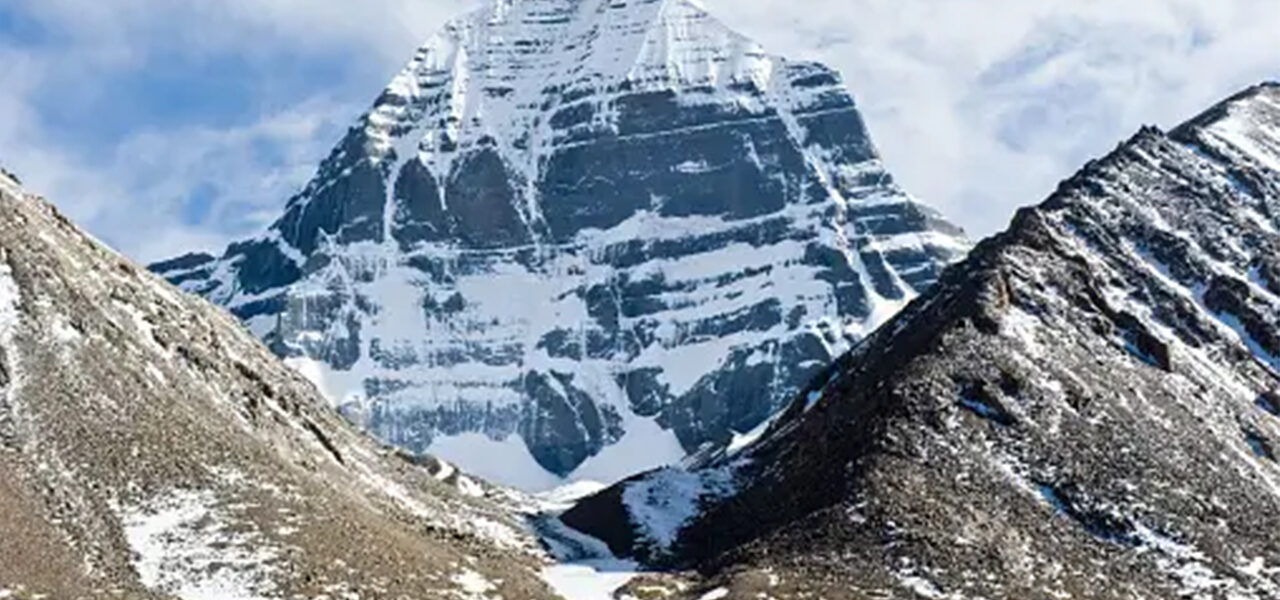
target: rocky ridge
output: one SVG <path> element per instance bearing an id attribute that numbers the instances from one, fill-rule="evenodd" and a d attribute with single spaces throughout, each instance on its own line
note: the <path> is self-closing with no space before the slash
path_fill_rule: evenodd
<path id="1" fill-rule="evenodd" d="M 436 598 L 555 598 L 540 576 L 547 560 L 517 511 L 522 497 L 478 484 L 442 462 L 410 457 L 368 440 L 331 409 L 310 383 L 285 366 L 230 315 L 203 300 L 187 295 L 94 241 L 44 201 L 24 193 L 15 179 L 0 175 L 0 532 L 0 598 Z"/>
<path id="2" fill-rule="evenodd" d="M 835 364 L 755 437 L 702 457 L 694 468 L 661 470 L 620 484 L 575 506 L 562 521 L 607 541 L 616 552 L 656 564 L 698 569 L 732 598 L 1275 598 L 1280 592 L 1280 474 L 1276 453 L 1280 425 L 1280 85 L 1266 84 L 1249 89 L 1169 133 L 1148 127 L 1064 183 L 1044 204 L 1020 211 L 1008 231 L 979 244 L 968 259 L 945 272 L 937 286 Z"/>

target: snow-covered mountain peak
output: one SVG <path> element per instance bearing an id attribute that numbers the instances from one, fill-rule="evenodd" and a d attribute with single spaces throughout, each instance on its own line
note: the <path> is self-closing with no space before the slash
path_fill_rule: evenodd
<path id="1" fill-rule="evenodd" d="M 641 93 L 670 92 L 679 104 L 735 103 L 748 110 L 765 111 L 767 102 L 760 97 L 786 62 L 766 54 L 761 46 L 724 26 L 697 4 L 686 0 L 498 0 L 448 24 L 424 46 L 390 84 L 370 114 L 367 125 L 375 156 L 394 156 L 403 162 L 418 156 L 440 178 L 448 176 L 448 155 L 487 145 L 499 146 L 506 157 L 520 157 L 526 164 L 525 174 L 536 179 L 536 160 L 567 140 L 596 132 L 622 135 L 619 110 L 600 109 L 600 103 Z M 576 121 L 568 131 L 558 131 L 555 119 Z"/>
<path id="2" fill-rule="evenodd" d="M 612 481 L 754 428 L 827 362 L 931 285 L 941 268 L 968 250 L 961 231 L 899 189 L 885 170 L 853 100 L 833 70 L 771 56 L 688 1 L 524 0 L 493 3 L 450 23 L 420 49 L 263 236 L 230 246 L 222 257 L 188 256 L 154 266 L 170 280 L 229 307 L 284 356 L 313 377 L 347 415 L 391 443 L 440 455 L 478 475 L 531 488 L 554 487 L 567 478 Z"/>
<path id="3" fill-rule="evenodd" d="M 421 48 L 409 65 L 389 87 L 410 92 L 416 84 L 430 88 L 435 80 L 432 73 L 466 71 L 482 84 L 520 83 L 537 93 L 562 86 L 630 85 L 645 89 L 712 88 L 730 84 L 763 83 L 773 60 L 757 43 L 725 27 L 696 3 L 685 0 L 615 1 L 609 0 L 553 1 L 496 1 L 448 24 Z"/>

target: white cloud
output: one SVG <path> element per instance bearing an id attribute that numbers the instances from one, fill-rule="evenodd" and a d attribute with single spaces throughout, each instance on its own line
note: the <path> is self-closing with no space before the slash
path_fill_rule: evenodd
<path id="1" fill-rule="evenodd" d="M 230 239 L 259 231 L 293 192 L 308 178 L 342 132 L 423 38 L 449 15 L 468 8 L 468 1 L 371 0 L 359 3 L 294 0 L 118 0 L 108 3 L 84 0 L 17 0 L 17 4 L 0 10 L 22 15 L 56 37 L 58 43 L 29 47 L 0 38 L 0 63 L 6 66 L 5 84 L 0 87 L 0 162 L 19 174 L 30 188 L 51 198 L 76 220 L 123 251 L 142 260 L 154 260 L 189 250 L 216 250 Z M 337 81 L 321 92 L 280 89 L 268 73 L 245 73 L 261 77 L 252 84 L 278 98 L 280 106 L 262 105 L 220 125 L 205 124 L 194 112 L 178 125 L 143 125 L 88 153 L 77 137 L 52 138 L 42 116 L 51 97 L 60 111 L 91 115 L 104 110 L 102 95 L 123 78 L 144 71 L 176 54 L 198 59 L 232 57 L 248 65 L 269 60 L 342 56 L 356 66 L 356 81 Z M 184 212 L 193 193 L 207 197 L 212 207 L 193 222 Z M 276 155 L 272 161 L 260 160 L 263 152 Z"/>
<path id="2" fill-rule="evenodd" d="M 80 43 L 105 44 L 95 48 L 117 62 L 144 58 L 154 50 L 197 52 L 225 51 L 251 54 L 262 48 L 288 44 L 303 52 L 343 47 L 397 63 L 407 60 L 406 53 L 448 18 L 475 6 L 478 0 L 364 0 L 357 2 L 338 0 L 116 0 L 101 2 L 94 0 L 15 0 L 18 10 L 40 22 L 56 25 L 62 34 Z"/>
<path id="3" fill-rule="evenodd" d="M 110 162 L 114 175 L 130 194 L 134 203 L 145 202 L 151 207 L 145 214 L 156 226 L 147 235 L 132 238 L 130 252 L 147 259 L 164 258 L 190 249 L 215 248 L 224 244 L 229 236 L 237 237 L 263 230 L 276 218 L 283 203 L 313 173 L 319 160 L 333 145 L 332 132 L 339 131 L 359 108 L 312 98 L 287 111 L 265 115 L 256 123 L 225 129 L 190 127 L 174 131 L 150 131 L 131 136 L 122 141 Z M 135 213 L 108 210 L 93 222 L 109 231 L 129 232 L 139 226 Z M 208 195 L 209 208 L 193 223 L 182 215 L 192 193 Z M 256 148 L 268 148 L 283 154 L 270 166 L 264 165 Z M 101 205 L 106 199 L 94 199 L 94 204 Z"/>
<path id="4" fill-rule="evenodd" d="M 20 53 L 0 42 L 0 62 L 6 65 L 6 84 L 0 87 L 0 158 L 95 231 L 136 257 L 151 260 L 185 247 L 210 248 L 259 224 L 245 214 L 269 214 L 306 178 L 340 132 L 424 38 L 476 0 L 113 0 L 15 0 L 20 10 L 56 30 L 64 41 L 53 49 Z M 1039 201 L 1087 159 L 1102 154 L 1146 122 L 1170 127 L 1244 86 L 1280 74 L 1275 38 L 1280 22 L 1272 0 L 811 0 L 702 0 L 720 18 L 778 53 L 799 59 L 819 59 L 841 70 L 861 103 L 873 133 L 890 166 L 906 187 L 981 236 L 1002 228 L 1016 207 Z M 35 101 L 55 81 L 73 81 L 64 101 L 74 110 L 99 111 L 97 93 L 116 76 L 148 68 L 159 55 L 232 56 L 252 66 L 291 57 L 344 62 L 352 73 L 319 91 L 281 89 L 269 69 L 246 72 L 270 99 L 228 124 L 201 124 L 196 114 L 178 127 L 138 128 L 91 158 L 59 139 L 47 139 Z M 215 208 L 194 223 L 184 224 L 183 201 L 202 182 L 214 187 Z M 253 151 L 265 144 L 282 155 L 271 167 L 254 160 Z"/>
<path id="5" fill-rule="evenodd" d="M 1105 153 L 1144 124 L 1173 127 L 1233 92 L 1264 79 L 1280 77 L 1280 61 L 1275 39 L 1280 23 L 1273 0 L 907 0 L 809 1 L 798 11 L 794 2 L 779 0 L 703 0 L 721 19 L 788 57 L 819 59 L 841 70 L 862 105 L 870 127 L 890 166 L 905 186 L 980 236 L 1002 229 L 1017 207 L 1040 201 L 1088 159 Z"/>
<path id="6" fill-rule="evenodd" d="M 88 161 L 63 148 L 39 142 L 39 132 L 30 127 L 14 127 L 16 111 L 0 119 L 0 148 L 14 148 L 0 154 L 0 161 L 22 177 L 30 189 L 47 196 L 74 219 L 112 245 L 141 260 L 154 260 L 193 250 L 214 250 L 231 239 L 262 231 L 286 199 L 306 180 L 334 141 L 331 134 L 358 112 L 355 107 L 335 104 L 323 99 L 310 99 L 284 112 L 265 115 L 254 123 L 223 129 L 192 126 L 160 131 L 142 131 L 121 139 L 107 155 Z M 192 194 L 203 194 L 210 205 L 196 221 L 184 215 Z M 281 153 L 270 166 L 256 159 L 258 148 L 271 148 Z M 0 92 L 0 110 L 13 102 Z M 39 123 L 28 114 L 26 122 Z"/>

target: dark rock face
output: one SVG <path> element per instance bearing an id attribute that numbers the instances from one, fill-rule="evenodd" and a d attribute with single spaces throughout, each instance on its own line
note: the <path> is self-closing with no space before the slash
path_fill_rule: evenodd
<path id="1" fill-rule="evenodd" d="M 446 195 L 451 204 L 451 211 L 454 222 L 454 236 L 463 247 L 478 249 L 517 247 L 531 243 L 531 234 L 516 206 L 517 195 L 504 162 L 498 152 L 490 148 L 484 148 L 458 162 L 450 175 Z"/>
<path id="2" fill-rule="evenodd" d="M 731 597 L 754 597 L 766 572 L 772 597 L 1200 598 L 1270 598 L 1280 590 L 1280 471 L 1274 456 L 1280 433 L 1280 367 L 1275 342 L 1280 326 L 1280 300 L 1265 274 L 1280 245 L 1280 85 L 1253 88 L 1169 134 L 1148 128 L 1065 183 L 1047 202 L 1019 213 L 1009 231 L 980 244 L 967 260 L 946 271 L 937 285 L 817 379 L 753 444 L 705 454 L 696 468 L 677 477 L 701 483 L 656 496 L 643 493 L 674 477 L 669 470 L 634 479 L 581 503 L 562 520 L 607 540 L 615 550 L 659 564 L 697 568 L 731 589 Z M 683 524 L 676 537 L 655 511 Z M 731 479 L 729 493 L 704 482 Z"/>
<path id="3" fill-rule="evenodd" d="M 587 393 L 573 386 L 572 376 L 553 372 L 549 378 L 539 373 L 531 373 L 525 380 L 525 393 L 532 401 L 525 406 L 532 414 L 523 415 L 520 425 L 520 434 L 524 439 L 547 440 L 549 443 L 530 449 L 536 461 L 553 472 L 570 472 L 588 458 L 600 452 L 606 444 L 615 443 L 622 437 L 621 418 L 610 405 L 597 405 Z"/>
<path id="4" fill-rule="evenodd" d="M 769 56 L 686 1 L 525 0 L 498 3 L 451 24 L 423 48 L 265 235 L 231 247 L 219 260 L 181 259 L 154 266 L 165 277 L 231 308 L 282 355 L 313 372 L 346 413 L 384 439 L 414 451 L 427 451 L 439 438 L 479 432 L 498 442 L 517 435 L 543 470 L 564 477 L 650 421 L 666 432 L 633 441 L 648 448 L 654 466 L 756 426 L 805 384 L 817 370 L 935 281 L 941 269 L 968 249 L 961 232 L 898 189 L 885 172 L 851 97 L 830 68 Z M 628 472 L 594 474 L 616 480 Z M 471 468 L 466 456 L 448 456 Z"/>
<path id="5" fill-rule="evenodd" d="M 440 188 L 435 178 L 420 161 L 410 161 L 405 164 L 396 180 L 395 195 L 396 210 L 392 233 L 402 250 L 408 250 L 418 242 L 442 242 L 448 240 L 454 231 L 451 217 L 444 207 Z"/>
<path id="6" fill-rule="evenodd" d="M 384 232 L 384 211 L 387 204 L 386 175 L 383 171 L 384 165 L 367 158 L 368 147 L 374 143 L 367 131 L 353 129 L 334 153 L 321 165 L 319 175 L 302 193 L 289 201 L 285 214 L 272 228 L 291 247 L 304 256 L 310 256 L 327 240 L 342 245 L 366 241 L 382 242 Z M 251 275 L 242 278 L 241 283 L 250 287 L 255 279 Z M 279 285 L 288 283 L 283 281 L 270 282 Z"/>

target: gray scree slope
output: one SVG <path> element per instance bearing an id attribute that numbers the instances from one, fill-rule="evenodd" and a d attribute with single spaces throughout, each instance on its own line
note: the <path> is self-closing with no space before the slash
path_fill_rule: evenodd
<path id="1" fill-rule="evenodd" d="M 95 242 L 40 199 L 25 194 L 11 178 L 0 173 L 0 533 L 0 598 L 397 598 L 553 598 L 538 576 L 545 559 L 503 493 L 463 482 L 453 468 L 404 457 L 365 438 L 329 406 L 311 384 L 284 365 L 230 315 L 199 298 L 189 296 Z"/>

